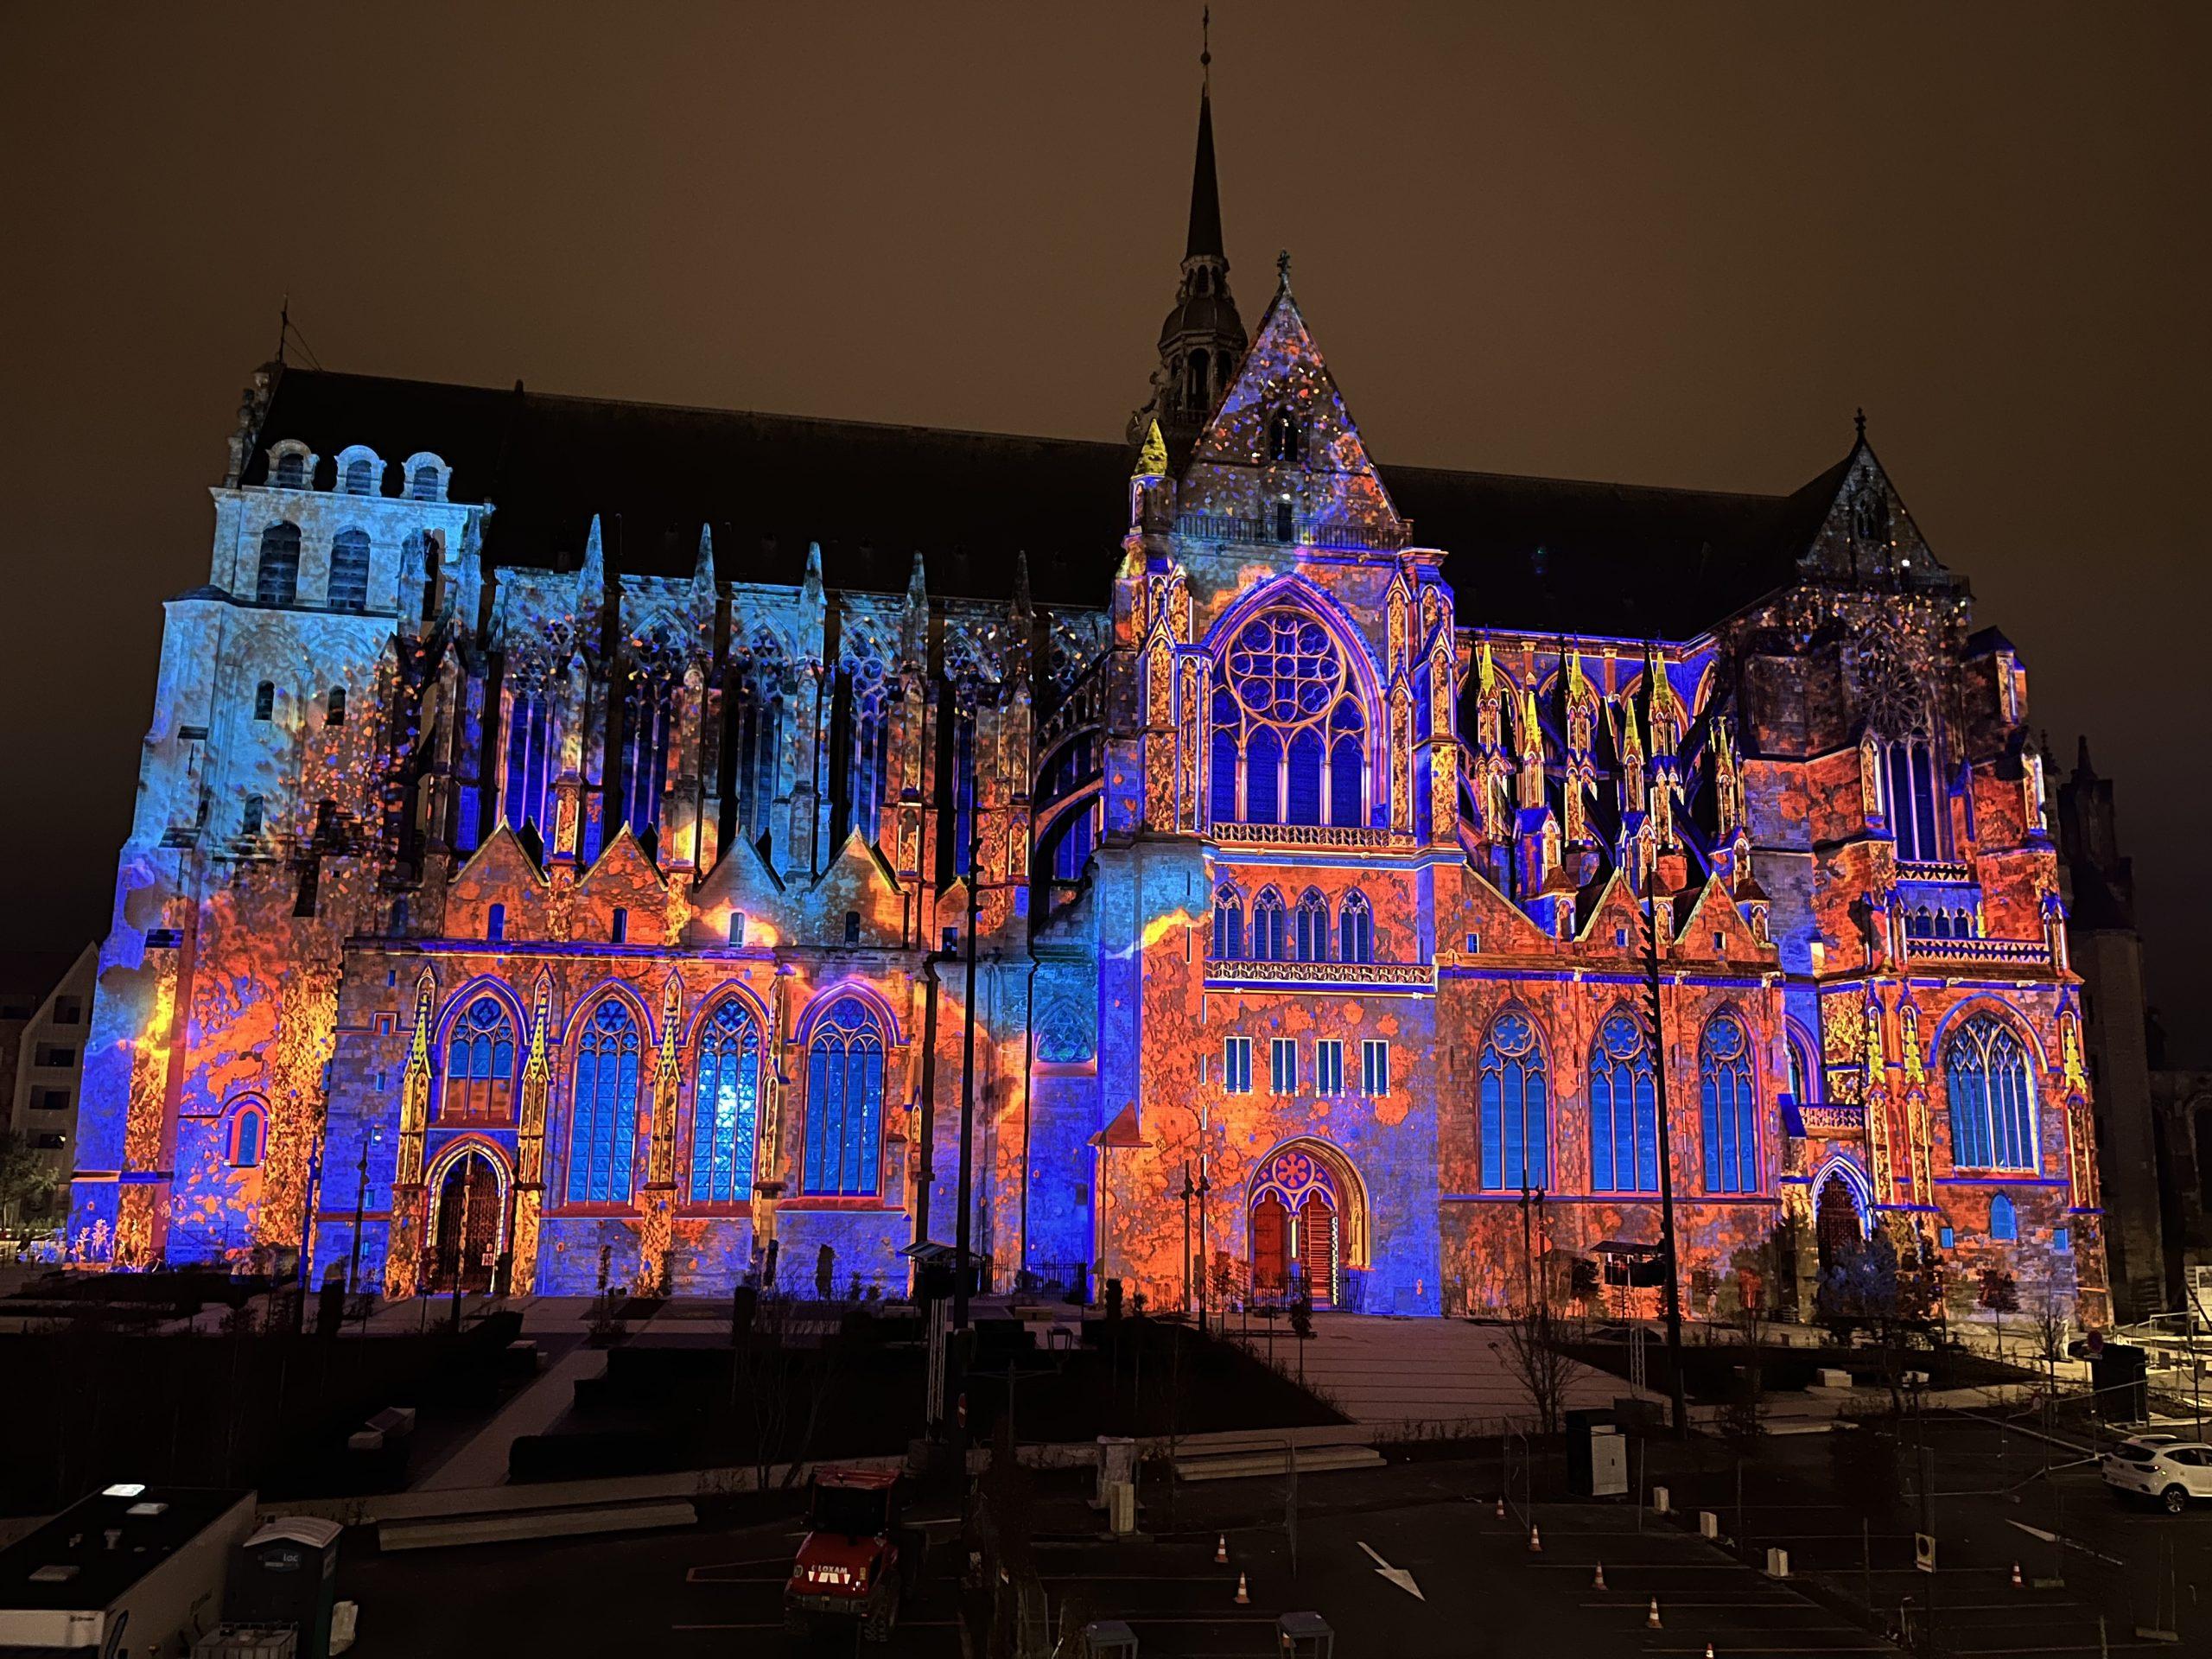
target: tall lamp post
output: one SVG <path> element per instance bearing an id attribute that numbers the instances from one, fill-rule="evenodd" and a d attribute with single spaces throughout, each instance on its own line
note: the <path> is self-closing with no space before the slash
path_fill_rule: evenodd
<path id="1" fill-rule="evenodd" d="M 1647 1011 L 1653 1055 L 1662 1216 L 1662 1255 L 1663 1268 L 1663 1300 L 1669 1358 L 1672 1431 L 1678 1439 L 1687 1434 L 1687 1407 L 1682 1374 L 1681 1308 L 1672 1170 L 1672 1146 L 1669 1109 L 1669 1065 L 1661 998 L 1657 940 L 1656 870 L 1653 871 L 1645 899 L 1644 934 Z"/>

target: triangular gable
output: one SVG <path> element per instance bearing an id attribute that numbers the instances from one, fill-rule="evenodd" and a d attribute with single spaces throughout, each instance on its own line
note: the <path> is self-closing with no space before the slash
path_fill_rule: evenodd
<path id="1" fill-rule="evenodd" d="M 1622 869 L 1615 868 L 1598 893 L 1578 938 L 1579 945 L 1597 944 L 1618 949 L 1615 941 L 1619 930 L 1626 929 L 1630 950 L 1642 953 L 1643 918 L 1641 906 Z"/>
<path id="2" fill-rule="evenodd" d="M 1244 518 L 1263 517 L 1262 476 L 1270 462 L 1271 423 L 1278 411 L 1288 411 L 1300 424 L 1305 485 L 1300 517 L 1366 531 L 1365 544 L 1388 548 L 1403 545 L 1408 532 L 1350 415 L 1346 404 L 1300 314 L 1286 280 L 1279 288 L 1236 372 L 1195 443 L 1177 496 L 1181 512 Z"/>
<path id="3" fill-rule="evenodd" d="M 696 943 L 718 943 L 728 939 L 729 917 L 735 912 L 787 931 L 791 906 L 784 885 L 760 855 L 756 843 L 741 835 L 722 846 L 715 865 L 695 891 L 692 901 L 696 914 Z"/>
<path id="4" fill-rule="evenodd" d="M 1760 944 L 1744 918 L 1718 869 L 1708 877 L 1689 916 L 1677 935 L 1680 948 L 1691 957 L 1712 957 L 1723 961 L 1757 960 L 1772 957 L 1774 948 Z M 1722 948 L 1717 950 L 1713 948 L 1713 935 L 1721 935 Z"/>
<path id="5" fill-rule="evenodd" d="M 577 884 L 578 899 L 613 905 L 642 904 L 657 907 L 665 896 L 664 879 L 626 823 L 605 845 L 600 855 Z"/>
<path id="6" fill-rule="evenodd" d="M 1846 584 L 1899 587 L 1909 591 L 1948 593 L 1962 588 L 1963 582 L 1938 562 L 1862 432 L 1843 464 L 1807 486 L 1808 505 L 1816 505 L 1819 493 L 1828 495 L 1815 528 L 1798 556 L 1802 573 Z"/>
<path id="7" fill-rule="evenodd" d="M 903 897 L 895 875 L 882 855 L 856 830 L 849 835 L 840 851 L 812 887 L 807 913 L 820 943 L 840 943 L 845 940 L 844 918 L 856 912 L 861 918 L 860 943 L 872 945 L 895 944 L 901 941 L 906 919 Z"/>
<path id="8" fill-rule="evenodd" d="M 1543 954 L 1554 949 L 1554 940 L 1531 920 L 1524 911 L 1498 888 L 1471 860 L 1464 873 L 1459 926 L 1440 940 L 1440 948 L 1451 955 L 1464 956 L 1458 949 L 1466 933 L 1480 935 L 1481 954 Z"/>
<path id="9" fill-rule="evenodd" d="M 543 938 L 546 933 L 550 884 L 523 842 L 510 827 L 502 822 L 472 853 L 448 883 L 443 930 L 448 938 L 486 938 L 490 908 L 496 904 L 504 907 L 502 932 L 506 938 Z"/>

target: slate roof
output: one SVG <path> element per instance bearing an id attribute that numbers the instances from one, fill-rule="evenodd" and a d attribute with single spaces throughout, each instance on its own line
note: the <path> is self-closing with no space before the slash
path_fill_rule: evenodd
<path id="1" fill-rule="evenodd" d="M 1011 591 L 1015 550 L 1027 550 L 1033 597 L 1040 606 L 1104 607 L 1126 520 L 1130 451 L 1123 445 L 671 406 L 294 369 L 279 375 L 244 483 L 264 483 L 270 443 L 297 438 L 322 456 L 317 483 L 328 486 L 339 449 L 364 442 L 388 461 L 387 493 L 402 492 L 401 462 L 418 450 L 436 453 L 453 468 L 453 499 L 495 502 L 484 549 L 489 563 L 573 567 L 592 516 L 601 514 L 611 569 L 689 576 L 702 522 L 714 524 L 717 572 L 724 580 L 797 584 L 810 540 L 822 543 L 830 588 L 900 593 L 918 547 L 932 595 L 1003 600 Z M 1848 460 L 1789 496 L 1729 494 L 1389 466 L 1379 470 L 1421 545 L 1444 547 L 1463 625 L 1679 639 L 1715 623 L 1787 582 L 1834 499 Z"/>

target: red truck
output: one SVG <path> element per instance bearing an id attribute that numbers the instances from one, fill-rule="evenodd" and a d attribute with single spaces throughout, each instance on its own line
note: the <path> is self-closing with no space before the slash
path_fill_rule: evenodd
<path id="1" fill-rule="evenodd" d="M 784 1592 L 785 1626 L 789 1634 L 804 1636 L 817 1617 L 857 1619 L 863 1637 L 873 1642 L 888 1641 L 904 1603 L 918 1587 L 925 1548 L 924 1535 L 901 1524 L 904 1496 L 901 1475 L 894 1469 L 831 1467 L 817 1470 L 811 1484 L 808 1532 L 800 1546 Z"/>

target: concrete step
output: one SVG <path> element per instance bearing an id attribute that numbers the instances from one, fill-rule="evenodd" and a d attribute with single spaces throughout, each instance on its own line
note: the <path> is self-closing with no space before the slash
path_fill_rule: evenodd
<path id="1" fill-rule="evenodd" d="M 1177 1459 L 1174 1466 L 1177 1478 L 1185 1482 L 1285 1476 L 1288 1461 L 1285 1449 L 1276 1448 Z M 1296 1465 L 1299 1475 L 1382 1466 L 1387 1460 L 1371 1446 L 1346 1445 L 1302 1448 L 1297 1452 Z"/>
<path id="2" fill-rule="evenodd" d="M 526 1539 L 690 1526 L 697 1524 L 696 1510 L 690 1501 L 673 1500 L 634 1503 L 455 1515 L 382 1522 L 378 1528 L 378 1547 L 385 1551 L 451 1547 Z"/>

